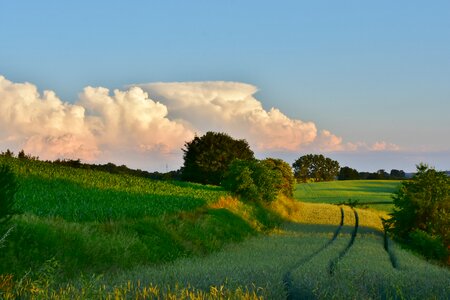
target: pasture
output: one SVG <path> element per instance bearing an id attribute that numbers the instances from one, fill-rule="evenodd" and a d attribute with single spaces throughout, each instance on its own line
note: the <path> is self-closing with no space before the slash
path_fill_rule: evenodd
<path id="1" fill-rule="evenodd" d="M 358 205 L 362 207 L 368 207 L 389 212 L 393 209 L 392 200 L 392 194 L 396 192 L 400 186 L 401 181 L 393 180 L 349 180 L 347 181 L 335 181 L 325 182 L 303 183 L 297 184 L 294 193 L 294 198 L 300 201 L 316 203 L 328 203 L 333 204 L 344 203 L 350 201 L 358 201 Z"/>

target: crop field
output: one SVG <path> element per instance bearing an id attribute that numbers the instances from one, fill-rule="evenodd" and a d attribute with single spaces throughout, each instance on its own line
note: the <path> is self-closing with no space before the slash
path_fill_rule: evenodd
<path id="1" fill-rule="evenodd" d="M 70 168 L 65 166 L 51 165 L 47 163 L 38 161 L 22 161 L 0 157 L 0 164 L 6 163 L 12 166 L 19 179 L 20 188 L 16 198 L 18 210 L 38 216 L 53 217 L 60 217 L 65 220 L 78 222 L 115 220 L 122 219 L 133 219 L 145 216 L 155 216 L 182 211 L 188 211 L 215 201 L 226 194 L 219 188 L 211 186 L 205 187 L 194 184 L 157 181 L 137 177 L 122 175 L 116 175 L 103 172 Z"/>
<path id="2" fill-rule="evenodd" d="M 448 269 L 432 265 L 389 242 L 386 249 L 383 234 L 378 230 L 359 225 L 374 221 L 359 219 L 359 209 L 355 211 L 347 207 L 337 210 L 338 224 L 309 224 L 287 223 L 280 232 L 251 238 L 239 244 L 228 245 L 222 250 L 206 257 L 184 258 L 171 263 L 155 267 L 139 267 L 117 275 L 100 278 L 94 285 L 116 287 L 157 286 L 166 294 L 175 286 L 194 287 L 199 290 L 208 291 L 216 287 L 226 287 L 225 291 L 246 291 L 247 296 L 241 295 L 243 299 L 252 299 L 248 295 L 269 299 L 447 299 L 450 294 L 450 273 Z M 131 296 L 136 295 L 136 291 L 130 290 L 127 295 Z M 220 299 L 208 296 L 203 299 Z"/>
<path id="3" fill-rule="evenodd" d="M 358 201 L 362 207 L 368 207 L 390 212 L 393 208 L 392 201 L 392 194 L 396 192 L 400 185 L 401 181 L 391 180 L 351 180 L 347 181 L 333 181 L 327 182 L 305 183 L 297 184 L 296 189 L 294 192 L 294 198 L 300 201 L 318 203 L 327 203 L 336 204 L 350 201 Z"/>
<path id="4" fill-rule="evenodd" d="M 114 175 L 102 172 L 76 169 L 34 161 L 22 161 L 0 157 L 0 163 L 10 164 L 18 177 L 20 188 L 17 199 L 17 207 L 22 213 L 13 219 L 14 226 L 9 235 L 0 241 L 2 253 L 0 260 L 0 298 L 107 299 L 137 298 L 142 299 L 166 298 L 177 299 L 428 299 L 448 299 L 450 295 L 450 269 L 431 264 L 384 238 L 380 216 L 386 216 L 386 212 L 322 203 L 318 197 L 307 202 L 295 201 L 282 196 L 265 207 L 242 202 L 216 187 L 184 183 L 155 181 L 130 176 Z M 351 194 L 352 184 L 357 193 L 364 187 L 365 192 L 390 194 L 400 182 L 363 182 L 345 182 L 347 187 L 336 188 Z M 332 189 L 321 189 L 330 195 L 327 201 L 333 203 L 349 200 L 344 196 L 332 198 Z"/>

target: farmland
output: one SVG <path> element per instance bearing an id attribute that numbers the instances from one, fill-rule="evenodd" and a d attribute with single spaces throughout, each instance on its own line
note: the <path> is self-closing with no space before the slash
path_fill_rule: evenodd
<path id="1" fill-rule="evenodd" d="M 392 194 L 397 191 L 400 185 L 401 181 L 391 180 L 350 180 L 348 181 L 333 181 L 327 182 L 305 183 L 297 184 L 294 194 L 294 198 L 300 201 L 316 203 L 327 203 L 336 204 L 351 201 L 358 201 L 361 206 L 387 211 L 391 211 L 393 207 L 392 204 Z"/>
<path id="2" fill-rule="evenodd" d="M 302 298 L 321 299 L 348 298 L 447 299 L 450 294 L 450 272 L 448 268 L 436 266 L 384 239 L 380 217 L 387 213 L 329 204 L 296 201 L 283 197 L 265 206 L 242 202 L 232 197 L 220 188 L 186 183 L 154 181 L 135 177 L 114 175 L 96 171 L 73 169 L 36 161 L 20 161 L 16 159 L 0 158 L 0 163 L 10 164 L 19 178 L 20 189 L 17 195 L 17 207 L 23 213 L 13 218 L 14 229 L 7 238 L 0 261 L 0 289 L 4 292 L 3 297 L 18 295 L 46 298 L 136 298 L 167 297 L 209 299 L 236 298 L 255 299 L 259 297 L 271 299 Z M 373 187 L 373 195 L 384 188 Z"/>

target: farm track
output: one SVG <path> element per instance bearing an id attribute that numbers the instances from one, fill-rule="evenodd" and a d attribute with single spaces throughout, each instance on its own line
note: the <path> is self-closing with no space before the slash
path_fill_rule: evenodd
<path id="1" fill-rule="evenodd" d="M 391 246 L 391 241 L 388 236 L 386 231 L 385 230 L 384 237 L 384 249 L 387 253 L 389 257 L 391 264 L 394 269 L 398 269 L 399 268 L 398 264 L 398 260 Z"/>
<path id="2" fill-rule="evenodd" d="M 292 271 L 300 267 L 305 263 L 311 260 L 316 256 L 327 248 L 335 241 L 341 230 L 344 224 L 344 211 L 342 207 L 340 209 L 341 214 L 341 218 L 340 223 L 334 233 L 332 238 L 329 241 L 316 251 L 307 257 L 300 260 L 289 269 L 283 276 L 283 282 L 287 296 L 287 300 L 300 299 L 300 293 L 293 285 L 292 275 Z"/>
<path id="3" fill-rule="evenodd" d="M 353 211 L 355 216 L 355 224 L 354 229 L 352 233 L 351 238 L 346 248 L 341 251 L 338 256 L 334 259 L 330 261 L 329 266 L 329 273 L 332 277 L 334 275 L 337 267 L 338 262 L 342 259 L 353 245 L 356 238 L 359 226 L 359 218 L 358 214 L 356 210 L 352 208 Z"/>

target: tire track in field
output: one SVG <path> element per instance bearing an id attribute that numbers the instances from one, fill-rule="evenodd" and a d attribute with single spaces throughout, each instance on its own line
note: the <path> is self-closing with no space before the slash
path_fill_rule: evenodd
<path id="1" fill-rule="evenodd" d="M 391 239 L 390 241 L 386 228 L 384 231 L 384 249 L 387 253 L 389 257 L 391 264 L 394 269 L 398 269 L 398 261 L 396 256 L 391 246 Z"/>
<path id="2" fill-rule="evenodd" d="M 338 262 L 342 259 L 353 245 L 356 238 L 359 226 L 359 216 L 357 212 L 354 208 L 352 208 L 355 218 L 355 224 L 354 229 L 352 233 L 351 238 L 346 248 L 343 249 L 336 258 L 330 261 L 329 266 L 329 273 L 332 277 L 333 276 L 336 270 Z"/>
<path id="3" fill-rule="evenodd" d="M 325 244 L 315 252 L 305 258 L 302 259 L 293 265 L 291 267 L 283 276 L 283 282 L 284 288 L 286 292 L 288 300 L 300 299 L 300 291 L 294 287 L 292 277 L 292 271 L 298 268 L 305 263 L 313 259 L 317 255 L 323 251 L 331 245 L 335 241 L 341 230 L 344 224 L 344 211 L 342 207 L 340 207 L 341 217 L 340 223 L 334 233 L 332 238 Z"/>

